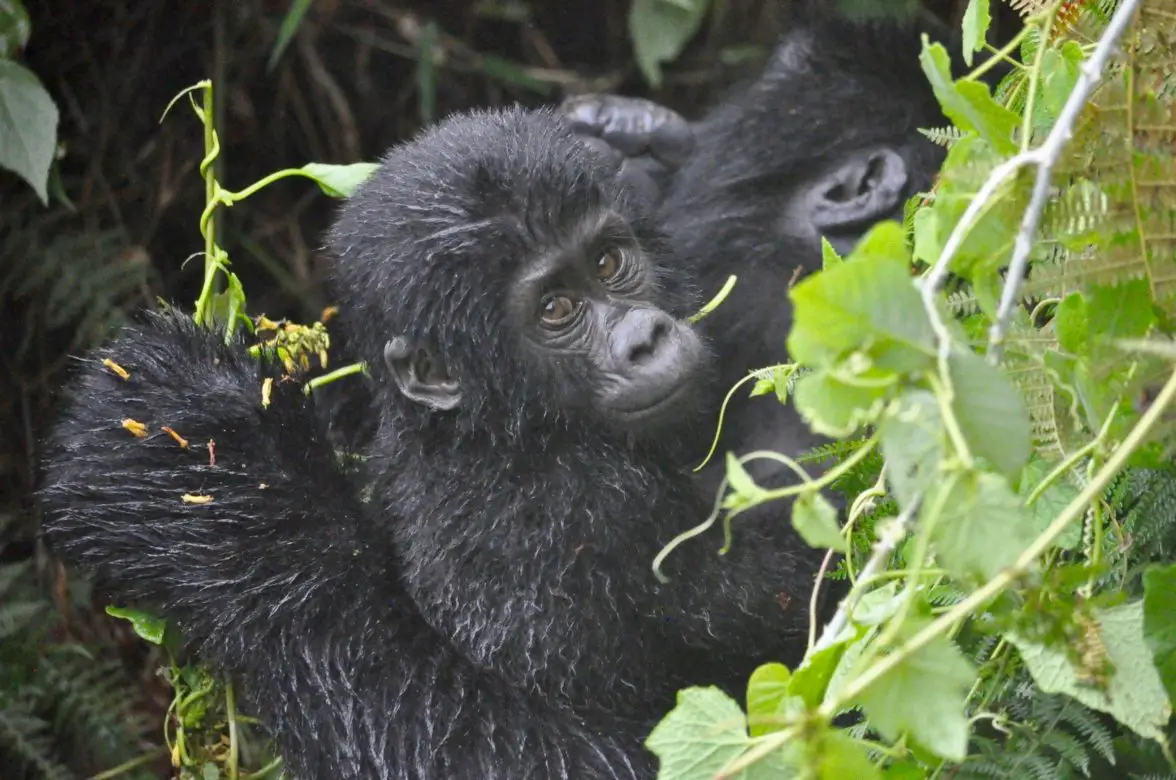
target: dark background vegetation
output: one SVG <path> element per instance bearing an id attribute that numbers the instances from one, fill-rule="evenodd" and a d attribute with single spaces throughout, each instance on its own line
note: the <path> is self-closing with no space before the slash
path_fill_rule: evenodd
<path id="1" fill-rule="evenodd" d="M 197 170 L 203 145 L 199 123 L 183 105 L 160 124 L 163 108 L 179 90 L 205 77 L 215 81 L 222 146 L 220 180 L 236 190 L 272 171 L 313 161 L 339 163 L 369 160 L 432 120 L 461 109 L 518 102 L 535 106 L 586 90 L 648 95 L 693 117 L 727 85 L 754 72 L 784 24 L 784 0 L 717 1 L 698 35 L 667 72 L 661 89 L 649 92 L 633 59 L 627 24 L 629 0 L 317 0 L 276 68 L 266 69 L 289 0 L 107 0 L 30 0 L 33 34 L 24 58 L 53 96 L 61 112 L 61 149 L 48 208 L 15 176 L 0 171 L 0 567 L 0 670 L 0 712 L 28 711 L 56 724 L 43 745 L 69 772 L 90 775 L 160 744 L 160 724 L 171 693 L 156 673 L 160 660 L 121 623 L 103 615 L 104 599 L 52 561 L 37 541 L 36 470 L 38 443 L 73 358 L 134 312 L 165 298 L 190 308 L 200 284 L 200 260 L 184 262 L 203 247 L 197 224 L 205 193 Z M 315 320 L 323 306 L 321 237 L 334 205 L 309 183 L 293 180 L 273 186 L 222 216 L 223 241 L 249 296 L 251 313 Z M 926 4 L 953 24 L 965 3 L 944 0 Z M 165 777 L 168 763 L 162 753 L 149 770 Z"/>

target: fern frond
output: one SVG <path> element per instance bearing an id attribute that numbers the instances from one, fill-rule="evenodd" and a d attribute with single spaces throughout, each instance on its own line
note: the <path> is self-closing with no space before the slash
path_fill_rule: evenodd
<path id="1" fill-rule="evenodd" d="M 948 127 L 932 128 L 928 129 L 918 128 L 918 132 L 926 137 L 934 143 L 945 148 L 949 148 L 963 137 L 963 131 L 953 125 Z"/>
<path id="2" fill-rule="evenodd" d="M 0 765 L 5 766 L 5 777 L 11 771 L 15 777 L 23 776 L 34 780 L 75 780 L 75 775 L 55 759 L 50 724 L 33 714 L 27 704 L 0 697 Z"/>

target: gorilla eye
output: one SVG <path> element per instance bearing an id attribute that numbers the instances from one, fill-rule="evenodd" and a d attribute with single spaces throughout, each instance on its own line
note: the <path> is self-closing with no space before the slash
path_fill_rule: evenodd
<path id="1" fill-rule="evenodd" d="M 602 254 L 597 261 L 596 273 L 599 280 L 606 281 L 613 279 L 621 269 L 623 259 L 620 250 L 613 248 Z"/>
<path id="2" fill-rule="evenodd" d="M 542 324 L 549 328 L 557 328 L 568 324 L 580 308 L 580 302 L 565 295 L 552 295 L 545 298 L 542 303 L 541 318 Z"/>

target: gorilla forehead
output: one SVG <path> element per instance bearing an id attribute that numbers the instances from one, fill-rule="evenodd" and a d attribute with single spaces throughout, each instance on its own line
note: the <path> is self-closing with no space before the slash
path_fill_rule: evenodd
<path id="1" fill-rule="evenodd" d="M 378 244 L 383 261 L 413 265 L 412 273 L 421 273 L 421 265 L 440 262 L 455 255 L 510 264 L 510 258 L 489 258 L 485 250 L 487 240 L 542 242 L 570 229 L 595 209 L 617 197 L 613 174 L 615 165 L 583 144 L 561 118 L 548 109 L 534 111 L 513 108 L 456 115 L 386 153 L 380 167 L 346 204 L 331 237 L 334 250 L 343 263 Z"/>
<path id="2" fill-rule="evenodd" d="M 334 283 L 341 289 L 365 289 L 373 293 L 363 298 L 388 308 L 367 313 L 411 335 L 447 319 L 452 305 L 498 306 L 504 285 L 522 262 L 561 237 L 578 232 L 605 206 L 618 204 L 624 196 L 615 182 L 616 163 L 585 145 L 552 109 L 526 110 L 517 107 L 452 116 L 385 154 L 380 166 L 344 204 L 328 239 L 335 258 Z"/>

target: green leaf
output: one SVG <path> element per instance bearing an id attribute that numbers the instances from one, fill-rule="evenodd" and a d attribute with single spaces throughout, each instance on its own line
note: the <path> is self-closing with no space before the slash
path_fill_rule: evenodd
<path id="1" fill-rule="evenodd" d="M 840 264 L 844 261 L 833 246 L 823 235 L 821 238 L 822 264 L 823 269 L 827 269 Z"/>
<path id="2" fill-rule="evenodd" d="M 1088 332 L 1102 342 L 1118 339 L 1140 338 L 1146 335 L 1156 320 L 1149 283 L 1145 277 L 1123 281 L 1113 285 L 1095 285 L 1089 290 L 1087 302 Z"/>
<path id="3" fill-rule="evenodd" d="M 51 97 L 34 74 L 20 64 L 6 60 L 0 60 L 0 166 L 14 172 L 32 186 L 42 202 L 47 205 L 47 184 L 56 146 L 59 112 Z"/>
<path id="4" fill-rule="evenodd" d="M 242 283 L 235 273 L 226 272 L 227 286 L 225 290 L 212 296 L 212 301 L 207 320 L 225 331 L 226 344 L 230 342 L 239 324 L 253 325 L 245 314 L 246 298 Z"/>
<path id="5" fill-rule="evenodd" d="M 112 606 L 107 606 L 105 611 L 108 615 L 130 621 L 135 632 L 139 637 L 155 645 L 162 645 L 167 623 L 166 619 L 161 619 L 142 611 Z"/>
<path id="6" fill-rule="evenodd" d="M 675 59 L 698 30 L 708 8 L 709 0 L 633 0 L 628 19 L 630 36 L 638 65 L 648 83 L 655 88 L 660 86 L 662 77 L 661 68 L 662 63 Z"/>
<path id="7" fill-rule="evenodd" d="M 350 197 L 361 183 L 367 179 L 380 165 L 375 163 L 356 163 L 345 165 L 336 165 L 317 163 L 310 163 L 299 169 L 318 183 L 320 187 L 328 196 L 342 198 Z"/>
<path id="8" fill-rule="evenodd" d="M 755 372 L 758 376 L 753 388 L 749 393 L 749 397 L 755 397 L 774 392 L 777 398 L 781 404 L 787 404 L 789 396 L 789 381 L 794 371 L 794 367 L 790 365 L 767 370 L 760 370 Z"/>
<path id="9" fill-rule="evenodd" d="M 875 780 L 882 777 L 879 770 L 875 767 L 864 747 L 843 732 L 834 730 L 826 733 L 819 740 L 819 755 L 817 759 L 816 776 L 820 780 Z"/>
<path id="10" fill-rule="evenodd" d="M 1066 296 L 1056 308 L 1052 322 L 1059 345 L 1069 353 L 1080 356 L 1088 355 L 1090 350 L 1089 327 L 1086 301 L 1082 294 L 1075 292 Z"/>
<path id="11" fill-rule="evenodd" d="M 747 690 L 747 711 L 750 733 L 753 738 L 779 729 L 778 725 L 757 721 L 775 716 L 788 696 L 791 674 L 787 666 L 779 663 L 768 663 L 757 668 L 750 677 Z"/>
<path id="12" fill-rule="evenodd" d="M 312 0 L 292 0 L 280 26 L 277 38 L 266 65 L 267 73 L 272 71 L 297 32 L 306 13 L 311 5 Z"/>
<path id="13" fill-rule="evenodd" d="M 863 425 L 870 422 L 881 412 L 888 388 L 884 386 L 874 386 L 852 383 L 851 379 L 827 370 L 822 370 L 802 376 L 796 384 L 794 396 L 795 408 L 816 433 L 837 438 L 848 436 Z"/>
<path id="14" fill-rule="evenodd" d="M 967 66 L 971 67 L 974 53 L 982 48 L 986 41 L 986 36 L 991 20 L 989 0 L 970 0 L 962 20 L 963 35 L 962 44 L 962 55 Z"/>
<path id="15" fill-rule="evenodd" d="M 693 687 L 678 692 L 676 706 L 654 729 L 645 742 L 646 747 L 659 757 L 660 765 L 658 776 L 661 780 L 692 780 L 712 777 L 744 751 L 749 743 L 744 714 L 737 703 L 716 687 Z"/>
<path id="16" fill-rule="evenodd" d="M 730 491 L 724 499 L 722 506 L 728 509 L 736 509 L 756 502 L 763 497 L 766 491 L 759 487 L 748 473 L 734 453 L 728 452 L 726 456 L 726 475 Z"/>
<path id="17" fill-rule="evenodd" d="M 907 393 L 889 410 L 880 427 L 882 453 L 887 465 L 886 476 L 895 499 L 900 507 L 906 508 L 918 496 L 925 493 L 938 477 L 943 454 L 943 429 L 938 404 L 934 395 L 927 391 L 916 390 Z"/>
<path id="18" fill-rule="evenodd" d="M 923 69 L 945 114 L 962 130 L 975 132 L 1001 154 L 1014 154 L 1017 148 L 1012 136 L 1019 125 L 1018 115 L 993 100 L 987 85 L 978 81 L 966 81 L 954 82 L 951 77 L 949 55 L 941 44 L 931 44 L 925 34 L 920 59 Z"/>
<path id="19" fill-rule="evenodd" d="M 829 367 L 853 351 L 866 350 L 880 368 L 896 372 L 913 371 L 930 365 L 934 358 L 934 334 L 910 274 L 907 254 L 896 248 L 902 244 L 902 227 L 893 222 L 884 222 L 876 226 L 847 262 L 810 276 L 791 289 L 794 323 L 788 338 L 789 353 L 798 362 L 815 367 Z M 884 246 L 904 253 L 896 256 L 874 254 Z"/>
<path id="20" fill-rule="evenodd" d="M 953 761 L 961 761 L 966 757 L 969 732 L 969 724 L 965 712 L 966 693 L 975 676 L 974 670 L 957 648 L 946 638 L 938 637 L 900 662 L 895 668 L 874 682 L 861 693 L 857 700 L 867 714 L 871 727 L 875 728 L 889 740 L 896 741 L 905 732 L 919 744 L 939 757 Z M 922 619 L 907 618 L 900 632 L 904 640 L 926 625 Z M 865 671 L 859 667 L 856 674 Z"/>
<path id="21" fill-rule="evenodd" d="M 847 541 L 841 533 L 836 508 L 817 491 L 802 493 L 792 504 L 792 525 L 804 541 L 812 547 L 832 549 L 839 552 L 848 553 L 849 549 Z"/>
<path id="22" fill-rule="evenodd" d="M 31 24 L 26 10 L 20 0 L 0 0 L 0 59 L 10 59 L 27 45 L 31 32 Z"/>
<path id="23" fill-rule="evenodd" d="M 903 760 L 894 762 L 888 765 L 882 772 L 884 780 L 926 780 L 927 776 L 927 770 L 922 766 L 911 760 Z"/>
<path id="24" fill-rule="evenodd" d="M 807 708 L 817 708 L 823 701 L 826 690 L 853 636 L 854 629 L 848 626 L 849 638 L 838 641 L 807 656 L 792 676 L 789 688 L 790 694 L 801 699 Z"/>
<path id="25" fill-rule="evenodd" d="M 1072 663 L 1066 648 L 1038 643 L 1013 633 L 1008 634 L 1037 685 L 1046 693 L 1063 693 L 1096 710 L 1107 713 L 1142 736 L 1160 741 L 1164 740 L 1164 729 L 1172 713 L 1172 706 L 1153 661 L 1153 656 L 1145 641 L 1143 603 L 1137 601 L 1106 610 L 1095 610 L 1097 624 L 1088 630 L 1088 645 L 1101 646 L 1112 669 L 1104 686 L 1092 684 L 1087 673 L 1081 673 Z"/>
<path id="26" fill-rule="evenodd" d="M 1062 475 L 1048 486 L 1028 508 L 1030 534 L 1035 536 L 1043 532 L 1061 512 L 1068 505 L 1079 495 L 1079 491 Z M 1047 462 L 1035 456 L 1026 465 L 1021 473 L 1018 494 L 1022 499 L 1027 499 L 1052 469 Z M 1055 542 L 1055 546 L 1067 550 L 1075 550 L 1081 542 L 1083 529 L 1082 523 L 1076 521 L 1069 526 Z"/>
<path id="27" fill-rule="evenodd" d="M 949 358 L 949 367 L 954 393 L 951 408 L 973 455 L 984 458 L 1009 478 L 1014 478 L 1027 461 L 1031 450 L 1031 437 L 1029 412 L 1021 394 L 1003 373 L 966 347 L 954 349 Z"/>
<path id="28" fill-rule="evenodd" d="M 933 266 L 938 260 L 943 250 L 943 243 L 940 233 L 939 218 L 935 203 L 916 211 L 913 220 L 914 246 L 913 256 L 915 260 Z"/>
<path id="29" fill-rule="evenodd" d="M 1083 58 L 1080 46 L 1073 40 L 1066 43 L 1073 45 L 1068 56 L 1061 49 L 1049 48 L 1044 52 L 1040 79 L 1042 84 L 1042 100 L 1041 105 L 1053 119 L 1058 116 L 1074 88 L 1080 75 L 1080 65 Z M 1078 59 L 1072 59 L 1074 50 L 1077 49 Z"/>
<path id="30" fill-rule="evenodd" d="M 1176 563 L 1165 566 L 1151 565 L 1145 571 L 1143 577 L 1144 590 L 1143 605 L 1143 630 L 1146 643 L 1151 652 L 1156 669 L 1171 702 L 1176 704 Z"/>
<path id="31" fill-rule="evenodd" d="M 933 523 L 931 534 L 937 557 L 944 567 L 962 579 L 987 580 L 1015 561 L 1035 537 L 1023 518 L 1022 503 L 1001 476 L 987 472 L 970 470 L 954 474 L 934 486 L 924 501 L 920 513 L 922 523 Z"/>

